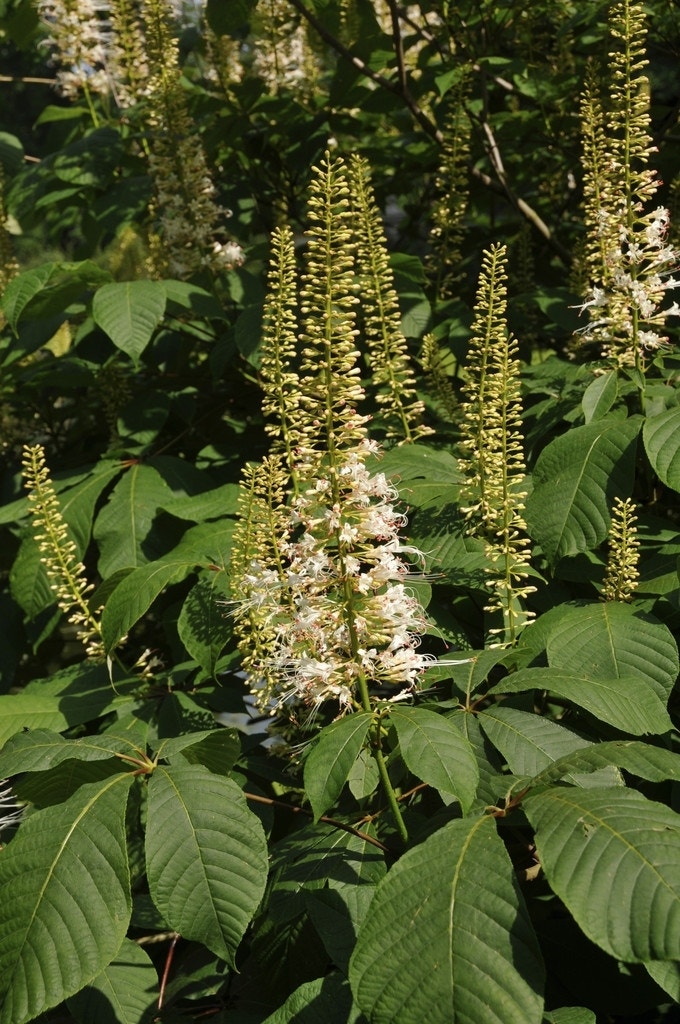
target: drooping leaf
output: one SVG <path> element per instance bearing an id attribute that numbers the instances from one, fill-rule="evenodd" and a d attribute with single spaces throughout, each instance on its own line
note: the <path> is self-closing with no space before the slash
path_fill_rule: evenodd
<path id="1" fill-rule="evenodd" d="M 92 311 L 94 320 L 111 339 L 116 346 L 130 356 L 136 364 L 164 315 L 166 300 L 166 293 L 162 282 L 146 280 L 107 283 L 97 290 L 93 298 Z"/>
<path id="2" fill-rule="evenodd" d="M 238 732 L 234 729 L 222 727 L 221 728 L 190 733 L 160 741 L 156 754 L 172 763 L 181 763 L 199 764 L 218 774 L 227 775 L 240 755 L 241 747 Z"/>
<path id="3" fill-rule="evenodd" d="M 533 788 L 551 784 L 571 773 L 599 772 L 604 767 L 614 765 L 625 770 L 629 773 L 653 782 L 661 782 L 669 779 L 680 782 L 680 755 L 670 750 L 639 741 L 625 740 L 616 740 L 585 746 L 562 757 L 533 777 L 529 784 Z"/>
<path id="4" fill-rule="evenodd" d="M 546 1013 L 544 1019 L 544 1024 L 596 1024 L 596 1016 L 592 1011 L 584 1007 L 570 1006 L 572 1007 L 563 1007 Z"/>
<path id="5" fill-rule="evenodd" d="M 537 852 L 549 884 L 567 907 L 584 933 L 607 953 L 625 962 L 680 959 L 680 817 L 668 808 L 628 789 L 581 789 L 559 787 L 527 796 L 522 806 L 534 829 Z"/>
<path id="6" fill-rule="evenodd" d="M 547 638 L 547 655 L 550 666 L 568 673 L 593 678 L 609 679 L 637 676 L 648 682 L 665 705 L 680 671 L 677 644 L 669 628 L 650 614 L 641 611 L 633 606 L 619 602 L 598 602 L 578 607 L 565 608 L 563 614 L 556 615 Z"/>
<path id="7" fill-rule="evenodd" d="M 610 410 L 618 395 L 617 372 L 612 370 L 601 374 L 594 379 L 587 387 L 582 400 L 582 406 L 586 424 L 603 418 Z"/>
<path id="8" fill-rule="evenodd" d="M 304 767 L 304 785 L 317 821 L 337 800 L 364 743 L 372 720 L 372 715 L 366 712 L 358 712 L 333 723 L 324 729 L 306 759 Z"/>
<path id="9" fill-rule="evenodd" d="M 379 885 L 368 916 L 360 932 L 350 966 L 350 981 L 356 1002 L 373 1024 L 482 1024 L 540 1024 L 542 1017 L 543 966 L 537 944 L 509 857 L 490 817 L 452 821 L 402 857 Z"/>
<path id="10" fill-rule="evenodd" d="M 181 519 L 189 520 L 197 523 L 232 515 L 236 512 L 239 489 L 238 484 L 228 483 L 216 488 L 196 495 L 172 497 L 164 502 L 162 506 L 163 510 Z"/>
<path id="11" fill-rule="evenodd" d="M 493 692 L 513 693 L 536 689 L 545 690 L 570 701 L 617 729 L 632 735 L 661 734 L 672 728 L 672 723 L 664 704 L 647 681 L 631 675 L 608 679 L 590 679 L 553 668 L 530 668 L 514 673 L 492 688 Z"/>
<path id="12" fill-rule="evenodd" d="M 552 441 L 539 456 L 533 474 L 534 489 L 526 502 L 525 515 L 530 535 L 542 548 L 549 561 L 554 564 L 561 558 L 595 548 L 607 538 L 610 522 L 610 510 L 615 496 L 626 497 L 631 493 L 634 473 L 636 440 L 642 422 L 638 416 L 626 420 L 606 418 L 570 430 Z"/>
<path id="13" fill-rule="evenodd" d="M 35 729 L 31 731 L 17 733 L 7 740 L 0 752 L 0 778 L 26 771 L 44 771 L 68 759 L 91 760 L 107 759 L 122 751 L 138 757 L 139 753 L 132 743 L 120 737 L 108 736 L 88 736 L 73 740 L 66 739 L 57 733 L 46 729 Z"/>
<path id="14" fill-rule="evenodd" d="M 2 297 L 2 307 L 8 322 L 15 332 L 22 313 L 30 301 L 41 292 L 59 266 L 56 262 L 50 262 L 34 268 L 18 275 L 9 282 L 4 290 Z"/>
<path id="15" fill-rule="evenodd" d="M 138 566 L 149 562 L 149 553 L 144 548 L 159 506 L 172 497 L 172 491 L 154 468 L 138 463 L 129 467 L 112 490 L 107 502 L 97 517 L 94 528 L 94 535 L 99 547 L 98 569 L 104 580 L 120 569 Z"/>
<path id="16" fill-rule="evenodd" d="M 102 635 L 107 652 L 111 652 L 134 624 L 147 612 L 152 603 L 165 587 L 181 581 L 194 570 L 195 564 L 191 562 L 159 560 L 139 567 L 127 575 L 114 590 L 103 611 L 101 621 Z"/>
<path id="17" fill-rule="evenodd" d="M 0 744 L 15 734 L 25 729 L 45 729 L 57 731 L 92 720 L 109 710 L 120 707 L 132 701 L 131 697 L 116 693 L 109 685 L 108 693 L 103 690 L 79 693 L 80 699 L 65 700 L 61 697 L 34 691 L 0 695 Z"/>
<path id="18" fill-rule="evenodd" d="M 485 709 L 479 713 L 479 722 L 484 732 L 502 755 L 514 776 L 534 776 L 579 749 L 590 749 L 592 744 L 566 727 L 549 719 L 514 708 L 497 705 Z M 569 776 L 569 782 L 580 785 L 602 785 L 603 778 L 595 779 L 588 776 L 580 779 Z M 606 781 L 612 785 L 622 784 L 615 772 L 609 771 Z"/>
<path id="19" fill-rule="evenodd" d="M 326 1024 L 362 1024 L 365 1019 L 353 1003 L 352 995 L 347 980 L 338 971 L 325 977 L 306 982 L 297 988 L 280 1008 L 266 1018 L 262 1024 L 318 1024 L 322 1021 Z"/>
<path id="20" fill-rule="evenodd" d="M 148 954 L 136 943 L 128 939 L 124 939 L 120 949 L 110 964 L 83 989 L 68 1000 L 68 1009 L 79 1024 L 150 1024 L 157 1011 L 158 1001 L 158 974 Z"/>
<path id="21" fill-rule="evenodd" d="M 125 812 L 132 774 L 122 774 L 82 786 L 66 801 L 37 812 L 25 821 L 0 858 L 0 1024 L 22 1024 L 72 995 L 94 979 L 115 956 L 125 936 L 131 914 L 131 903 L 125 833 Z"/>
<path id="22" fill-rule="evenodd" d="M 268 870 L 267 845 L 259 819 L 248 809 L 244 795 L 234 782 L 197 765 L 166 767 L 158 766 L 149 781 L 146 844 L 147 870 L 150 892 L 155 904 L 169 925 L 185 937 L 202 943 L 233 967 L 236 951 L 263 895 Z"/>
<path id="23" fill-rule="evenodd" d="M 472 747 L 457 727 L 441 715 L 421 708 L 395 706 L 390 715 L 390 721 L 398 735 L 401 755 L 411 772 L 443 794 L 451 794 L 459 800 L 464 810 L 468 810 L 474 799 L 479 779 L 479 771 Z"/>
<path id="24" fill-rule="evenodd" d="M 680 962 L 676 961 L 650 961 L 645 964 L 646 969 L 651 978 L 677 1003 L 680 1003 Z"/>
<path id="25" fill-rule="evenodd" d="M 228 615 L 229 580 L 224 572 L 208 571 L 201 574 L 184 601 L 177 623 L 178 634 L 187 651 L 204 670 L 214 675 L 219 658 L 232 632 L 232 625 Z"/>
<path id="26" fill-rule="evenodd" d="M 409 505 L 420 508 L 439 507 L 458 498 L 463 477 L 453 456 L 447 452 L 431 448 L 423 444 L 413 444 L 396 447 L 386 454 L 379 464 L 380 471 L 398 480 L 404 499 Z"/>
<path id="27" fill-rule="evenodd" d="M 657 415 L 646 418 L 643 430 L 643 439 L 646 451 L 653 469 L 662 482 L 676 491 L 680 491 L 680 408 L 675 407 Z"/>

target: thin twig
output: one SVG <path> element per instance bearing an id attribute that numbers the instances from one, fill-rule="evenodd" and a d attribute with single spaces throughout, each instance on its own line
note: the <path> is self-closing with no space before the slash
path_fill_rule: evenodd
<path id="1" fill-rule="evenodd" d="M 157 1005 L 158 1010 L 162 1009 L 168 978 L 177 942 L 179 938 L 179 934 L 175 934 L 171 942 L 167 955 L 161 980 Z"/>

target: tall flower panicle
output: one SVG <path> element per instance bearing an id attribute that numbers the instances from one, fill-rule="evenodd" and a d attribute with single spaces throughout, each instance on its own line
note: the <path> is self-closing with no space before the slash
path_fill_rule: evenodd
<path id="1" fill-rule="evenodd" d="M 411 442 L 433 432 L 423 423 L 424 403 L 417 397 L 415 377 L 401 325 L 401 315 L 380 214 L 375 200 L 368 163 L 364 158 L 355 155 L 349 162 L 349 175 L 354 213 L 354 230 L 357 241 L 356 252 L 357 283 L 360 290 L 363 332 L 368 350 L 377 402 L 381 410 L 387 438 Z"/>
<path id="2" fill-rule="evenodd" d="M 231 213 L 219 206 L 203 149 L 194 132 L 181 81 L 178 45 L 171 31 L 165 4 L 160 0 L 145 0 L 145 17 L 148 61 L 153 71 L 149 85 L 149 167 L 155 190 L 154 212 L 158 222 L 158 238 L 152 249 L 154 273 L 184 279 L 204 269 L 217 273 L 242 263 L 243 255 L 241 247 L 227 238 L 222 224 Z"/>
<path id="3" fill-rule="evenodd" d="M 506 248 L 498 245 L 485 252 L 479 281 L 468 361 L 468 379 L 465 386 L 459 464 L 467 479 L 462 495 L 463 511 L 469 523 L 469 532 L 484 540 L 489 561 L 488 575 L 492 598 L 485 611 L 502 617 L 502 626 L 489 629 L 493 645 L 513 644 L 534 615 L 524 607 L 525 600 L 536 588 L 528 584 L 530 551 L 523 514 L 525 469 L 521 428 L 520 382 L 516 340 L 509 333 L 506 320 Z"/>
<path id="4" fill-rule="evenodd" d="M 600 96 L 603 75 L 589 74 L 582 104 L 584 185 L 584 206 L 588 231 L 586 256 L 591 278 L 583 308 L 588 310 L 590 322 L 584 332 L 588 340 L 597 344 L 603 356 L 619 367 L 633 367 L 644 374 L 646 360 L 669 341 L 664 329 L 668 317 L 680 315 L 678 302 L 667 304 L 667 293 L 680 283 L 673 277 L 680 255 L 668 241 L 669 213 L 663 206 L 651 207 L 660 182 L 649 162 L 655 151 L 649 132 L 648 80 L 644 74 L 645 13 L 642 5 L 634 0 L 622 0 L 611 8 L 610 29 L 615 45 L 610 55 L 610 78 L 607 82 L 608 104 Z"/>
<path id="5" fill-rule="evenodd" d="M 287 465 L 292 468 L 297 458 L 295 450 L 302 440 L 302 434 L 296 421 L 300 404 L 300 381 L 295 369 L 298 327 L 297 308 L 297 273 L 295 261 L 293 234 L 288 225 L 274 231 L 271 242 L 271 258 L 268 279 L 268 290 L 263 319 L 263 338 L 261 346 L 261 377 L 264 391 L 263 411 L 267 419 L 265 429 L 274 439 L 274 449 L 285 451 Z"/>
<path id="6" fill-rule="evenodd" d="M 426 622 L 419 602 L 408 587 L 409 561 L 420 561 L 421 555 L 400 537 L 406 520 L 398 505 L 398 493 L 381 472 L 371 473 L 367 461 L 379 454 L 379 446 L 367 438 L 367 419 L 356 411 L 364 392 L 359 378 L 349 188 L 343 162 L 326 156 L 316 170 L 310 191 L 306 265 L 300 292 L 298 353 L 293 351 L 295 327 L 290 281 L 290 235 L 280 231 L 274 240 L 265 341 L 265 407 L 294 444 L 276 444 L 274 458 L 246 471 L 233 571 L 234 591 L 239 597 L 235 613 L 242 654 L 260 706 L 309 719 L 328 701 L 337 710 L 368 709 L 385 686 L 394 699 L 411 690 L 431 660 L 417 650 Z"/>
<path id="7" fill-rule="evenodd" d="M 455 293 L 455 286 L 462 276 L 459 268 L 462 260 L 461 244 L 465 233 L 465 221 L 469 200 L 469 178 L 468 163 L 470 152 L 471 122 L 465 106 L 470 86 L 470 69 L 466 65 L 459 79 L 447 98 L 449 107 L 444 128 L 444 139 L 439 170 L 435 182 L 437 193 L 433 208 L 431 236 L 433 252 L 428 261 L 428 268 L 435 284 L 435 294 L 438 299 L 451 298 Z"/>
<path id="8" fill-rule="evenodd" d="M 107 69 L 107 58 L 110 33 L 109 4 L 103 0 L 37 0 L 38 15 L 50 32 L 44 43 L 50 50 L 57 69 L 57 85 L 62 95 L 74 99 L 82 90 L 88 98 L 92 94 L 106 94 L 110 92 L 110 79 Z"/>
<path id="9" fill-rule="evenodd" d="M 142 14 L 142 0 L 111 0 L 110 5 L 111 37 L 108 59 L 112 89 L 118 106 L 122 108 L 132 106 L 147 94 L 149 71 L 146 50 L 146 42 Z"/>
<path id="10" fill-rule="evenodd" d="M 84 564 L 78 559 L 75 542 L 70 538 L 46 464 L 44 449 L 39 445 L 24 447 L 23 471 L 35 530 L 35 535 L 51 588 L 54 592 L 60 609 L 67 615 L 69 621 L 76 627 L 78 636 L 85 646 L 89 657 L 102 656 L 103 648 L 100 621 L 88 604 L 88 596 L 93 588 L 86 580 Z"/>
<path id="11" fill-rule="evenodd" d="M 639 541 L 637 537 L 635 506 L 630 498 L 624 500 L 615 498 L 609 534 L 609 553 L 601 597 L 605 601 L 631 602 L 638 585 L 639 573 Z"/>
<path id="12" fill-rule="evenodd" d="M 258 32 L 258 45 L 255 50 L 252 69 L 268 86 L 270 91 L 275 94 L 283 88 L 302 96 L 312 95 L 320 68 L 318 59 L 310 44 L 306 22 L 297 15 L 287 0 L 268 0 L 257 7 L 256 17 Z"/>

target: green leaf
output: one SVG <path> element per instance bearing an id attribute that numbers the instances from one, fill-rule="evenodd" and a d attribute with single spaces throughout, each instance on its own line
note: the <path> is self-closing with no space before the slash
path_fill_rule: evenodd
<path id="1" fill-rule="evenodd" d="M 624 497 L 631 493 L 634 475 L 636 439 L 641 425 L 640 416 L 625 420 L 607 418 L 579 427 L 573 427 L 565 434 L 554 439 L 539 456 L 533 474 L 533 491 L 526 501 L 525 517 L 531 537 L 540 544 L 548 560 L 553 564 L 563 557 L 595 548 L 607 538 L 610 522 L 610 509 L 615 496 Z"/>
<path id="2" fill-rule="evenodd" d="M 239 490 L 239 484 L 228 483 L 217 488 L 194 495 L 174 497 L 164 502 L 162 506 L 163 510 L 178 518 L 192 521 L 197 523 L 212 519 L 216 519 L 235 514 L 237 509 Z"/>
<path id="3" fill-rule="evenodd" d="M 398 482 L 402 498 L 407 504 L 420 508 L 437 507 L 457 500 L 463 478 L 455 458 L 447 452 L 430 448 L 426 445 L 417 443 L 395 447 L 388 452 L 375 468 Z"/>
<path id="4" fill-rule="evenodd" d="M 23 1024 L 72 995 L 94 979 L 118 952 L 130 921 L 131 903 L 125 833 L 125 812 L 132 774 L 121 774 L 82 786 L 69 800 L 35 813 L 24 821 L 0 858 L 0 1024 Z"/>
<path id="5" fill-rule="evenodd" d="M 346 979 L 338 972 L 301 984 L 288 998 L 283 1005 L 264 1020 L 262 1024 L 319 1024 L 322 1020 L 324 1024 L 361 1024 L 362 1020 L 360 1013 L 353 1003 L 352 994 Z"/>
<path id="6" fill-rule="evenodd" d="M 18 275 L 8 283 L 3 293 L 1 305 L 9 324 L 16 333 L 19 321 L 24 310 L 30 301 L 41 292 L 59 266 L 56 262 L 50 262 L 34 268 Z"/>
<path id="7" fill-rule="evenodd" d="M 375 791 L 379 782 L 379 773 L 377 765 L 369 750 L 364 747 L 359 753 L 348 775 L 348 785 L 352 794 L 357 801 L 364 799 Z"/>
<path id="8" fill-rule="evenodd" d="M 215 774 L 200 766 L 157 768 L 149 781 L 146 850 L 149 890 L 156 906 L 170 926 L 185 938 L 202 943 L 233 967 L 236 950 L 264 892 L 268 868 L 267 845 L 259 819 L 248 809 L 243 793 L 233 781 Z"/>
<path id="9" fill-rule="evenodd" d="M 667 702 L 680 670 L 677 644 L 669 628 L 654 617 L 630 605 L 617 602 L 600 602 L 580 607 L 565 609 L 551 628 L 546 641 L 547 657 L 551 668 L 561 669 L 570 674 L 605 679 L 628 677 L 639 677 L 650 685 L 663 703 Z"/>
<path id="10" fill-rule="evenodd" d="M 158 975 L 149 955 L 135 942 L 125 938 L 120 949 L 112 962 L 87 986 L 68 1000 L 68 1009 L 79 1024 L 143 1024 L 150 1023 L 158 1008 Z"/>
<path id="11" fill-rule="evenodd" d="M 57 731 L 89 721 L 117 707 L 121 707 L 130 702 L 131 698 L 115 692 L 109 685 L 108 689 L 79 694 L 74 700 L 66 701 L 61 697 L 40 693 L 39 689 L 30 692 L 26 691 L 17 694 L 0 695 L 0 744 L 25 729 L 47 729 Z"/>
<path id="12" fill-rule="evenodd" d="M 582 406 L 586 424 L 603 418 L 610 410 L 618 396 L 617 372 L 612 370 L 597 376 L 587 387 L 582 400 Z"/>
<path id="13" fill-rule="evenodd" d="M 228 614 L 227 600 L 229 591 L 229 582 L 224 572 L 211 571 L 202 573 L 184 601 L 177 623 L 178 634 L 187 651 L 205 671 L 214 676 L 219 658 L 232 633 L 232 624 Z"/>
<path id="14" fill-rule="evenodd" d="M 367 733 L 372 721 L 372 714 L 365 712 L 358 712 L 333 723 L 324 729 L 306 759 L 304 766 L 304 783 L 306 792 L 312 806 L 315 820 L 319 819 L 337 800 L 349 776 L 351 770 L 365 742 Z"/>
<path id="15" fill-rule="evenodd" d="M 560 787 L 526 797 L 522 806 L 534 829 L 538 854 L 549 884 L 567 907 L 587 937 L 615 958 L 627 962 L 680 959 L 680 817 L 666 807 L 629 790 L 608 788 L 583 790 Z"/>
<path id="16" fill-rule="evenodd" d="M 492 688 L 493 693 L 514 693 L 537 689 L 547 691 L 572 702 L 615 728 L 632 735 L 661 734 L 672 728 L 672 723 L 665 706 L 648 682 L 635 676 L 624 676 L 611 679 L 592 679 L 551 668 L 530 668 L 514 673 Z"/>
<path id="17" fill-rule="evenodd" d="M 680 964 L 676 961 L 650 961 L 645 964 L 646 969 L 651 978 L 677 1003 L 680 1003 Z"/>
<path id="18" fill-rule="evenodd" d="M 234 729 L 222 727 L 216 729 L 190 733 L 171 739 L 162 740 L 157 749 L 157 755 L 173 763 L 183 763 L 200 764 L 217 774 L 227 774 L 231 769 L 240 755 L 241 746 L 238 732 Z"/>
<path id="19" fill-rule="evenodd" d="M 553 762 L 560 762 L 573 752 L 592 746 L 587 741 L 564 726 L 538 715 L 505 706 L 490 706 L 479 713 L 479 722 L 484 732 L 503 757 L 514 776 L 535 776 L 544 770 L 548 771 Z M 587 777 L 580 779 L 569 776 L 568 781 L 576 785 L 602 785 L 605 780 Z M 621 784 L 620 777 L 610 770 L 607 774 L 606 782 L 611 785 Z"/>
<path id="20" fill-rule="evenodd" d="M 662 482 L 676 491 L 680 491 L 680 408 L 676 407 L 646 419 L 643 430 L 643 442 L 653 470 Z"/>
<path id="21" fill-rule="evenodd" d="M 453 795 L 459 800 L 464 811 L 468 810 L 474 800 L 479 779 L 479 770 L 472 746 L 455 725 L 440 714 L 420 708 L 393 706 L 389 720 L 396 730 L 399 741 L 401 755 L 409 770 L 417 777 L 441 793 Z"/>
<path id="22" fill-rule="evenodd" d="M 157 561 L 139 567 L 125 577 L 113 592 L 104 609 L 101 621 L 102 635 L 107 653 L 110 653 L 127 634 L 129 630 L 147 611 L 155 599 L 165 587 L 181 581 L 195 569 L 195 563 L 183 561 Z"/>
<path id="23" fill-rule="evenodd" d="M 668 780 L 680 781 L 680 755 L 667 749 L 638 741 L 617 740 L 586 746 L 558 759 L 551 765 L 532 778 L 529 785 L 533 788 L 554 783 L 570 773 L 595 773 L 607 766 L 614 765 L 632 774 L 650 781 L 657 782 Z"/>
<path id="24" fill-rule="evenodd" d="M 44 729 L 36 729 L 31 731 L 18 733 L 12 736 L 4 745 L 0 754 L 0 778 L 28 771 L 44 771 L 66 760 L 75 759 L 88 761 L 106 759 L 123 752 L 139 757 L 139 752 L 132 743 L 121 737 L 106 734 L 99 736 L 85 737 L 75 740 L 64 739 L 59 733 Z"/>
<path id="25" fill-rule="evenodd" d="M 94 528 L 94 535 L 99 547 L 98 569 L 104 580 L 120 569 L 139 566 L 150 561 L 145 549 L 158 508 L 173 495 L 171 490 L 156 470 L 142 463 L 137 463 L 128 468 L 112 490 L 107 502 L 97 517 Z"/>
<path id="26" fill-rule="evenodd" d="M 116 346 L 130 356 L 136 364 L 162 319 L 165 311 L 166 293 L 163 283 L 158 281 L 139 280 L 106 284 L 96 291 L 92 304 L 92 314 L 96 324 L 108 335 Z"/>
<path id="27" fill-rule="evenodd" d="M 596 1015 L 590 1010 L 583 1007 L 564 1007 L 546 1013 L 544 1017 L 544 1024 L 596 1024 Z"/>
<path id="28" fill-rule="evenodd" d="M 540 1024 L 542 1017 L 543 964 L 513 868 L 491 817 L 453 821 L 404 854 L 379 885 L 350 963 L 350 981 L 355 999 L 372 1024 L 489 1024 Z"/>

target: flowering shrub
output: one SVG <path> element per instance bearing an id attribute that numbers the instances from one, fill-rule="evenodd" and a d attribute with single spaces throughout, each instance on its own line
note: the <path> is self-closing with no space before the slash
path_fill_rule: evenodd
<path id="1" fill-rule="evenodd" d="M 219 1021 L 240 1024 L 619 1024 L 672 1022 L 680 996 L 680 818 L 677 812 L 680 427 L 677 384 L 677 60 L 680 18 L 665 1 L 414 4 L 304 0 L 43 2 L 11 0 L 0 6 L 3 106 L 0 130 L 0 323 L 3 573 L 0 690 L 0 1024 Z"/>

